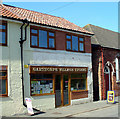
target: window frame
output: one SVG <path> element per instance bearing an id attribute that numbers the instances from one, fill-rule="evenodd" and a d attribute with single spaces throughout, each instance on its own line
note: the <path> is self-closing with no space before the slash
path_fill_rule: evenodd
<path id="1" fill-rule="evenodd" d="M 0 43 L 0 46 L 7 46 L 7 22 L 5 21 L 1 21 L 0 19 L 0 25 L 5 25 L 6 29 L 0 29 L 0 32 L 5 32 L 5 43 Z"/>
<path id="2" fill-rule="evenodd" d="M 33 48 L 45 49 L 49 49 L 54 50 L 56 49 L 56 35 L 55 31 L 49 29 L 43 28 L 36 26 L 30 26 L 30 47 Z M 46 31 L 47 33 L 47 48 L 43 47 L 40 47 L 39 44 L 39 30 Z M 32 35 L 35 36 L 37 36 L 37 46 L 33 46 L 32 43 L 32 37 L 31 39 Z M 54 48 L 49 47 L 49 38 L 53 38 L 54 40 Z M 37 35 L 36 33 L 32 33 L 32 29 L 37 30 Z M 49 32 L 54 33 L 54 36 L 49 36 Z"/>
<path id="3" fill-rule="evenodd" d="M 2 66 L 2 70 L 0 70 L 0 72 L 6 72 L 6 76 L 2 77 L 4 76 L 0 76 L 0 80 L 6 80 L 6 94 L 0 94 L 0 97 L 8 97 L 8 67 L 3 65 L 0 65 L 1 68 Z M 3 70 L 4 67 L 6 67 L 6 70 Z"/>
<path id="4" fill-rule="evenodd" d="M 120 81 L 120 57 L 118 57 L 118 79 L 119 77 L 118 81 Z"/>
<path id="5" fill-rule="evenodd" d="M 52 73 L 53 77 L 52 79 L 47 78 L 45 79 L 32 79 L 31 76 L 32 72 L 30 75 L 30 95 L 33 96 L 40 96 L 51 95 L 55 95 L 55 78 L 53 74 Z M 49 93 L 39 94 L 32 94 L 31 91 L 31 81 L 41 81 L 42 80 L 52 80 L 53 84 L 53 93 Z M 36 74 L 38 73 L 34 73 L 32 74 Z M 44 74 L 48 74 L 50 73 L 46 73 Z M 42 74 L 42 73 L 41 72 L 41 74 Z"/>
<path id="6" fill-rule="evenodd" d="M 67 34 L 65 35 L 66 43 L 66 51 L 77 52 L 85 53 L 85 36 L 82 36 L 74 34 Z M 72 50 L 72 35 L 73 36 L 79 37 L 78 38 L 78 51 L 76 51 Z M 67 41 L 71 41 L 71 50 L 67 49 Z M 83 43 L 84 50 L 82 51 L 80 51 L 80 45 L 79 44 L 82 43 Z M 71 39 L 67 39 L 67 35 L 70 36 L 71 36 Z M 79 41 L 79 38 L 83 38 L 83 41 Z"/>
<path id="7" fill-rule="evenodd" d="M 86 89 L 83 90 L 71 90 L 71 86 L 70 86 L 70 90 L 71 92 L 81 92 L 81 91 L 88 91 L 88 84 L 87 84 L 88 80 L 87 80 L 87 72 L 82 72 L 82 73 L 72 73 L 71 76 L 72 74 L 86 74 L 86 77 L 85 78 L 73 78 L 70 76 L 71 77 L 71 80 L 74 80 L 75 79 L 75 80 L 78 79 L 78 80 L 86 79 Z M 72 82 L 70 81 L 70 82 Z M 71 84 L 72 84 L 72 83 Z"/>

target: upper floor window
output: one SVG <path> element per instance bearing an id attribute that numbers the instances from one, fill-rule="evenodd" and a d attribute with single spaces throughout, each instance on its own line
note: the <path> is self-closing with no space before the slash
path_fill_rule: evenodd
<path id="1" fill-rule="evenodd" d="M 7 46 L 7 22 L 3 21 L 0 21 L 0 45 L 5 46 Z"/>
<path id="2" fill-rule="evenodd" d="M 37 27 L 38 28 L 35 27 L 31 27 L 31 47 L 44 48 L 45 48 L 55 49 L 55 33 L 51 31 L 43 30 Z"/>
<path id="3" fill-rule="evenodd" d="M 8 96 L 8 89 L 7 76 L 7 66 L 0 66 L 0 96 Z"/>
<path id="4" fill-rule="evenodd" d="M 84 42 L 84 38 L 83 37 L 73 36 L 75 35 L 71 36 L 72 35 L 66 35 L 66 50 L 70 51 L 83 52 L 85 51 Z"/>

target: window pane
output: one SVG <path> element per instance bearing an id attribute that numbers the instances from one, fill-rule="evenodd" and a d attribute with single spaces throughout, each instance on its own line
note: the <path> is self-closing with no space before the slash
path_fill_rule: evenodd
<path id="1" fill-rule="evenodd" d="M 120 59 L 118 59 L 119 65 L 119 71 L 120 69 Z"/>
<path id="2" fill-rule="evenodd" d="M 47 48 L 47 31 L 39 30 L 39 46 L 42 47 Z"/>
<path id="3" fill-rule="evenodd" d="M 0 29 L 6 29 L 6 26 L 4 25 L 0 25 Z"/>
<path id="4" fill-rule="evenodd" d="M 86 78 L 86 73 L 82 73 L 80 74 L 71 74 L 71 78 Z"/>
<path id="5" fill-rule="evenodd" d="M 31 39 L 32 46 L 37 46 L 38 42 L 37 44 L 37 36 L 32 36 Z"/>
<path id="6" fill-rule="evenodd" d="M 74 51 L 78 51 L 78 37 L 76 36 L 72 36 L 72 50 Z"/>
<path id="7" fill-rule="evenodd" d="M 36 33 L 37 35 L 37 30 L 33 29 L 31 29 L 31 30 L 32 33 Z"/>
<path id="8" fill-rule="evenodd" d="M 83 43 L 79 43 L 80 49 L 80 51 L 84 51 L 84 44 Z"/>
<path id="9" fill-rule="evenodd" d="M 71 41 L 67 41 L 67 49 L 70 50 L 71 50 Z"/>
<path id="10" fill-rule="evenodd" d="M 54 33 L 50 32 L 49 31 L 49 36 L 54 36 Z"/>
<path id="11" fill-rule="evenodd" d="M 6 80 L 0 80 L 0 94 L 6 94 Z"/>
<path id="12" fill-rule="evenodd" d="M 4 43 L 6 43 L 5 36 L 5 32 L 0 32 L 0 43 L 6 44 Z"/>
<path id="13" fill-rule="evenodd" d="M 79 41 L 84 41 L 84 39 L 83 38 L 79 38 Z"/>
<path id="14" fill-rule="evenodd" d="M 7 70 L 6 66 L 2 66 L 3 70 Z"/>
<path id="15" fill-rule="evenodd" d="M 31 92 L 32 96 L 34 94 L 42 94 L 49 93 L 53 93 L 53 80 L 41 80 L 39 81 L 31 81 Z"/>
<path id="16" fill-rule="evenodd" d="M 49 48 L 54 48 L 54 38 L 49 38 Z"/>
<path id="17" fill-rule="evenodd" d="M 0 72 L 0 76 L 7 76 L 7 72 Z"/>
<path id="18" fill-rule="evenodd" d="M 66 36 L 67 39 L 71 39 L 71 36 L 67 35 Z"/>
<path id="19" fill-rule="evenodd" d="M 72 79 L 71 82 L 71 91 L 76 90 L 86 90 L 86 79 Z"/>

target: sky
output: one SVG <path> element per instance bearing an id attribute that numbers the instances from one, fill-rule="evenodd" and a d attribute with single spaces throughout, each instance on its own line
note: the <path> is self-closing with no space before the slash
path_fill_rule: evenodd
<path id="1" fill-rule="evenodd" d="M 48 14 L 60 17 L 62 17 L 77 25 L 81 27 L 83 27 L 88 24 L 91 24 L 102 27 L 106 29 L 112 30 L 113 31 L 118 32 L 118 2 L 4 2 L 4 4 L 6 4 L 10 5 L 27 9 L 37 11 L 39 12 Z"/>

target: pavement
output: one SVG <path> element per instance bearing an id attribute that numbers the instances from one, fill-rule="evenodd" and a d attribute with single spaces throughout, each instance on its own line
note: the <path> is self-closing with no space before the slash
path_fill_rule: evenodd
<path id="1" fill-rule="evenodd" d="M 107 104 L 107 102 L 105 101 L 99 101 L 86 103 L 77 105 L 73 105 L 57 108 L 49 110 L 48 110 L 44 113 L 38 114 L 31 117 L 57 117 L 57 118 L 60 117 L 118 117 L 118 114 L 119 114 L 118 111 L 118 104 L 120 107 L 120 103 L 119 103 L 120 101 L 119 101 L 117 96 L 116 101 L 118 103 L 112 104 Z M 26 114 L 22 114 L 14 115 L 16 117 L 30 117 L 30 116 L 25 113 Z M 120 109 L 119 110 L 120 112 Z"/>

